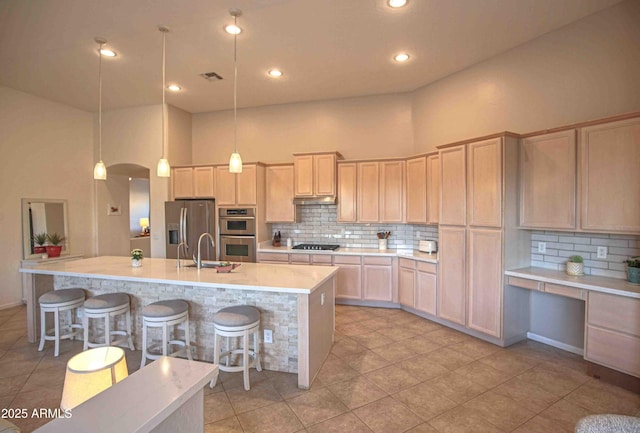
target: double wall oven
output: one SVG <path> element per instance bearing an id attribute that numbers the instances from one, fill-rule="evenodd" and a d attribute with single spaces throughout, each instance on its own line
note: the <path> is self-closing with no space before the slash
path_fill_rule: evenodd
<path id="1" fill-rule="evenodd" d="M 219 208 L 220 246 L 220 260 L 224 261 L 247 262 L 256 262 L 256 225 L 255 208 Z"/>

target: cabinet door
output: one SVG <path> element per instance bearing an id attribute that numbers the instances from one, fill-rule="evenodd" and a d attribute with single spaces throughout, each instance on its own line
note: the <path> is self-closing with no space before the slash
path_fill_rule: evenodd
<path id="1" fill-rule="evenodd" d="M 466 150 L 465 145 L 461 145 L 440 150 L 441 190 L 441 202 L 439 223 L 451 225 L 466 225 L 466 166 L 465 162 Z"/>
<path id="2" fill-rule="evenodd" d="M 439 226 L 439 250 L 437 304 L 438 316 L 442 318 L 465 326 L 466 296 L 466 271 L 465 228 Z"/>
<path id="3" fill-rule="evenodd" d="M 293 205 L 294 189 L 294 172 L 293 165 L 280 165 L 276 166 L 268 166 L 266 169 L 266 222 L 295 222 L 295 205 Z"/>
<path id="4" fill-rule="evenodd" d="M 406 160 L 406 182 L 405 186 L 406 196 L 406 223 L 414 223 L 423 224 L 427 223 L 427 157 L 420 157 Z"/>
<path id="5" fill-rule="evenodd" d="M 415 306 L 416 309 L 432 315 L 436 315 L 436 295 L 437 279 L 436 274 L 425 272 L 418 270 L 416 274 Z"/>
<path id="6" fill-rule="evenodd" d="M 441 193 L 440 188 L 440 164 L 439 155 L 436 154 L 427 156 L 427 224 L 437 224 L 439 221 Z"/>
<path id="7" fill-rule="evenodd" d="M 336 279 L 336 298 L 356 299 L 358 300 L 362 299 L 361 267 L 361 265 L 347 264 L 338 264 L 338 271 Z"/>
<path id="8" fill-rule="evenodd" d="M 313 160 L 314 182 L 314 194 L 317 196 L 336 196 L 336 154 L 322 154 L 320 155 L 314 155 Z"/>
<path id="9" fill-rule="evenodd" d="M 502 138 L 496 138 L 468 144 L 467 149 L 468 160 L 467 164 L 468 194 L 468 225 L 475 226 L 494 227 L 499 228 L 502 224 Z"/>
<path id="10" fill-rule="evenodd" d="M 528 228 L 572 229 L 576 228 L 576 166 L 577 168 L 575 130 L 570 130 L 556 133 L 537 136 L 523 139 L 520 144 L 520 226 Z"/>
<path id="11" fill-rule="evenodd" d="M 389 257 L 364 257 L 363 262 L 363 294 L 365 300 L 386 301 L 392 301 L 394 288 L 393 283 L 393 272 L 392 259 Z"/>
<path id="12" fill-rule="evenodd" d="M 404 182 L 405 161 L 383 161 L 379 163 L 380 169 L 380 196 L 379 200 L 380 212 L 380 222 L 403 222 L 404 218 L 403 214 L 404 206 Z"/>
<path id="13" fill-rule="evenodd" d="M 297 197 L 314 196 L 314 191 L 313 179 L 314 175 L 313 168 L 314 168 L 313 155 L 301 155 L 297 156 L 294 156 L 294 164 L 295 196 Z"/>
<path id="14" fill-rule="evenodd" d="M 581 132 L 582 204 L 581 228 L 585 230 L 608 231 L 640 234 L 640 118 L 626 120 L 583 128 Z"/>
<path id="15" fill-rule="evenodd" d="M 337 209 L 337 222 L 357 222 L 357 163 L 340 163 L 338 166 L 338 186 Z"/>
<path id="16" fill-rule="evenodd" d="M 244 164 L 242 173 L 237 174 L 237 184 L 236 197 L 237 205 L 244 205 L 257 206 L 257 165 L 248 165 Z"/>
<path id="17" fill-rule="evenodd" d="M 400 304 L 409 307 L 414 308 L 414 300 L 415 284 L 416 272 L 414 269 L 410 269 L 401 267 L 400 266 L 398 276 L 398 299 Z"/>
<path id="18" fill-rule="evenodd" d="M 215 197 L 217 205 L 236 205 L 236 176 L 234 173 L 230 173 L 228 166 L 217 166 L 215 169 L 215 188 L 216 192 Z"/>
<path id="19" fill-rule="evenodd" d="M 210 198 L 215 196 L 214 191 L 214 167 L 193 167 L 193 174 L 194 196 L 201 198 Z"/>
<path id="20" fill-rule="evenodd" d="M 358 164 L 357 194 L 358 200 L 358 221 L 363 222 L 379 222 L 379 162 L 363 162 Z"/>
<path id="21" fill-rule="evenodd" d="M 185 168 L 177 168 L 173 169 L 173 192 L 174 198 L 190 198 L 194 197 L 193 182 L 193 169 L 189 167 Z"/>
<path id="22" fill-rule="evenodd" d="M 502 283 L 503 279 L 502 264 L 502 234 L 501 230 L 481 229 L 469 229 L 468 281 L 467 324 L 468 328 L 476 330 L 497 338 L 501 337 L 502 302 L 503 296 Z"/>

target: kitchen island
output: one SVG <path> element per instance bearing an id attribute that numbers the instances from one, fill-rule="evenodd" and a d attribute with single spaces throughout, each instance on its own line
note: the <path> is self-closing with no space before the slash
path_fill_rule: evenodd
<path id="1" fill-rule="evenodd" d="M 255 306 L 261 310 L 261 329 L 273 330 L 273 343 L 262 342 L 262 366 L 269 370 L 298 373 L 298 387 L 308 388 L 331 348 L 333 341 L 335 310 L 334 304 L 336 267 L 276 265 L 245 262 L 231 273 L 218 273 L 211 268 L 176 267 L 176 260 L 146 258 L 142 267 L 133 268 L 129 257 L 112 257 L 108 256 L 54 263 L 46 263 L 19 269 L 22 273 L 31 274 L 32 278 L 25 278 L 27 299 L 29 340 L 34 343 L 38 324 L 38 298 L 41 293 L 35 283 L 35 275 L 52 275 L 55 289 L 76 287 L 85 289 L 88 297 L 106 293 L 123 292 L 130 294 L 135 346 L 141 348 L 141 310 L 145 305 L 159 300 L 184 299 L 190 303 L 190 330 L 195 359 L 209 361 L 213 360 L 213 314 L 222 308 L 242 304 Z"/>

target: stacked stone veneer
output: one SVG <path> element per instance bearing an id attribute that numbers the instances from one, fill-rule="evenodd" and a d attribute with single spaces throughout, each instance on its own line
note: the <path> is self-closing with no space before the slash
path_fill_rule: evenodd
<path id="1" fill-rule="evenodd" d="M 294 245 L 304 243 L 338 244 L 343 247 L 362 248 L 378 248 L 377 232 L 391 231 L 391 235 L 388 240 L 388 249 L 417 249 L 419 240 L 438 240 L 438 226 L 403 224 L 369 223 L 337 223 L 337 205 L 305 205 L 300 207 L 300 221 L 296 223 L 272 223 L 272 231 L 280 231 L 283 239 L 291 238 Z"/>
<path id="2" fill-rule="evenodd" d="M 62 276 L 54 276 L 54 285 L 55 289 L 72 288 L 84 288 L 88 297 L 107 293 L 122 292 L 130 294 L 135 349 L 142 350 L 142 308 L 146 305 L 161 300 L 183 299 L 189 303 L 190 336 L 194 358 L 202 361 L 213 362 L 214 327 L 212 319 L 215 312 L 228 306 L 249 305 L 257 307 L 261 313 L 260 336 L 264 328 L 273 330 L 273 344 L 261 344 L 261 356 L 262 366 L 269 370 L 298 373 L 298 334 L 297 295 L 247 290 L 236 290 L 220 288 L 208 288 L 156 283 L 150 283 Z M 161 341 L 161 332 L 159 328 L 153 329 L 149 328 L 149 336 L 155 341 Z M 91 332 L 102 332 L 103 326 L 101 320 L 92 320 Z M 118 320 L 118 329 L 124 329 L 124 314 Z M 177 327 L 179 338 L 183 338 L 182 325 Z"/>
<path id="3" fill-rule="evenodd" d="M 624 235 L 542 231 L 531 231 L 531 266 L 565 271 L 568 258 L 573 255 L 581 255 L 584 260 L 584 271 L 586 275 L 594 275 L 626 279 L 626 265 L 624 261 L 630 257 L 640 255 L 640 237 L 632 235 Z M 607 259 L 597 259 L 597 246 L 606 246 L 608 250 Z M 546 250 L 544 254 L 538 252 L 538 242 L 546 242 Z"/>

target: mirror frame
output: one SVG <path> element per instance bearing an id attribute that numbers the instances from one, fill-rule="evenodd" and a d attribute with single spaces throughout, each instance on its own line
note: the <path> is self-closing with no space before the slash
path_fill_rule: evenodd
<path id="1" fill-rule="evenodd" d="M 23 242 L 23 256 L 24 260 L 35 259 L 41 259 L 43 254 L 31 254 L 31 237 L 29 217 L 29 208 L 31 203 L 55 203 L 63 205 L 64 233 L 65 240 L 62 245 L 62 249 L 61 254 L 68 255 L 70 250 L 69 232 L 68 225 L 68 204 L 67 200 L 61 199 L 38 199 L 22 198 L 22 220 Z"/>

